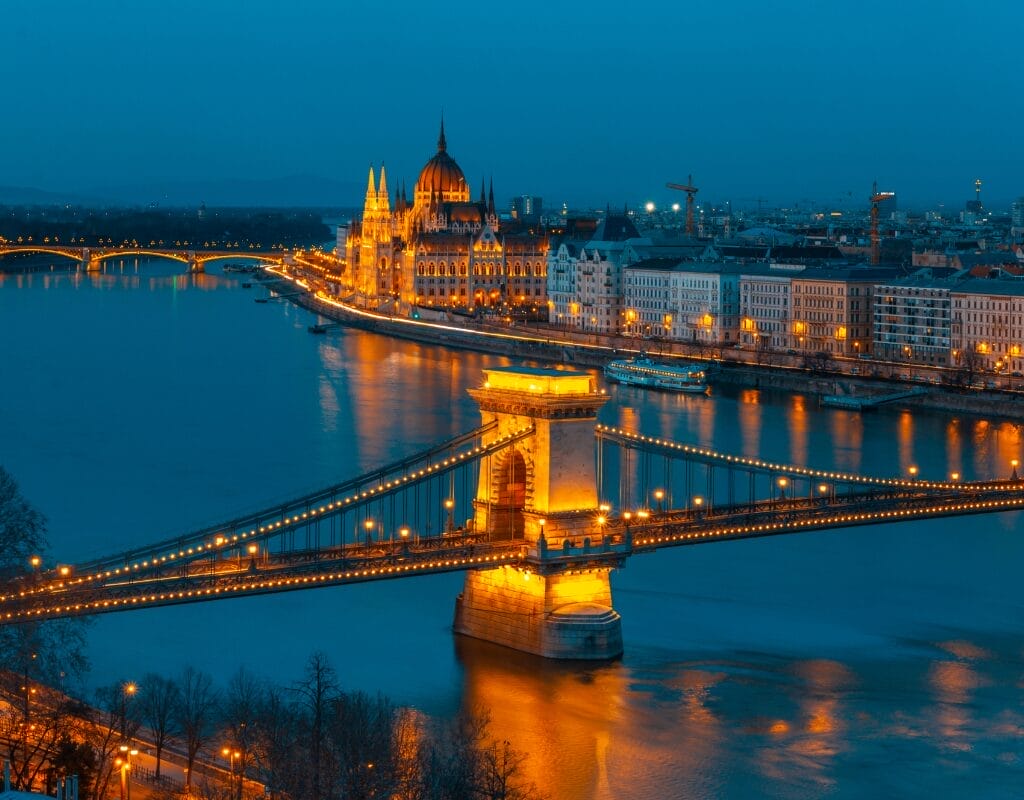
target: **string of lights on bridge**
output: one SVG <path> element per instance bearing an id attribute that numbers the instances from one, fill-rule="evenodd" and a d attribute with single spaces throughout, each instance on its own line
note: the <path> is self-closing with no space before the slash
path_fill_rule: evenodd
<path id="1" fill-rule="evenodd" d="M 262 579 L 243 584 L 145 594 L 139 596 L 107 599 L 5 612 L 2 617 L 5 622 L 15 622 L 29 619 L 63 615 L 96 613 L 151 604 L 171 604 L 230 594 L 245 594 L 292 589 L 323 585 L 397 577 L 404 573 L 418 574 L 458 570 L 474 567 L 500 566 L 515 558 L 515 553 L 508 552 L 475 556 L 469 556 L 425 562 L 415 562 L 379 567 L 334 572 L 318 575 L 273 579 Z"/>
<path id="2" fill-rule="evenodd" d="M 973 511 L 1006 510 L 1015 507 L 1024 507 L 1024 497 L 995 500 L 985 500 L 962 502 L 950 505 L 935 505 L 922 508 L 853 513 L 799 520 L 784 520 L 776 522 L 673 534 L 642 535 L 633 540 L 636 546 L 695 543 L 700 540 L 711 540 L 727 538 L 745 538 L 755 535 L 767 535 L 800 528 L 809 529 L 834 526 L 839 527 L 863 524 L 873 522 L 898 521 L 934 514 L 947 513 L 956 514 Z M 1013 491 L 1021 491 L 1019 486 L 999 487 Z M 660 522 L 649 522 L 647 526 L 658 526 Z"/>
<path id="3" fill-rule="evenodd" d="M 501 436 L 485 445 L 481 445 L 422 468 L 348 496 L 290 516 L 286 515 L 275 521 L 230 535 L 220 534 L 209 541 L 111 569 L 104 570 L 13 594 L 0 596 L 0 602 L 24 598 L 51 590 L 135 574 L 148 569 L 162 567 L 172 562 L 185 563 L 192 559 L 214 554 L 220 550 L 248 543 L 250 555 L 256 555 L 255 544 L 270 535 L 282 533 L 295 526 L 304 524 L 315 518 L 358 506 L 361 501 L 378 499 L 421 479 L 449 470 L 470 459 L 487 455 L 534 433 L 535 429 L 532 424 Z M 60 578 L 70 578 L 74 571 L 71 566 L 62 566 L 56 571 Z"/>
<path id="4" fill-rule="evenodd" d="M 882 478 L 768 462 L 755 458 L 737 456 L 641 434 L 621 428 L 598 424 L 596 428 L 599 434 L 603 433 L 641 444 L 698 456 L 727 464 L 753 468 L 765 471 L 815 479 L 872 485 L 930 489 L 960 490 L 966 485 L 978 487 L 984 484 L 969 482 L 960 482 L 958 473 L 954 473 L 952 481 L 932 481 L 898 478 Z M 1015 472 L 1019 462 L 1016 458 L 1009 463 Z"/>
<path id="5" fill-rule="evenodd" d="M 445 571 L 461 570 L 477 567 L 513 566 L 523 560 L 523 552 L 506 551 L 488 554 L 332 572 L 320 575 L 262 579 L 225 586 L 163 592 L 10 611 L 1 615 L 5 622 L 121 610 L 153 604 L 173 604 L 217 597 L 323 586 Z M 897 521 L 941 513 L 956 514 L 1024 508 L 1024 497 L 993 500 L 979 500 L 917 508 L 844 514 L 803 520 L 792 520 L 673 534 L 641 535 L 635 539 L 635 546 L 653 548 L 662 545 L 692 544 L 834 526 L 848 526 L 876 522 Z M 1019 491 L 1019 485 L 997 487 Z M 530 569 L 520 569 L 528 581 Z"/>

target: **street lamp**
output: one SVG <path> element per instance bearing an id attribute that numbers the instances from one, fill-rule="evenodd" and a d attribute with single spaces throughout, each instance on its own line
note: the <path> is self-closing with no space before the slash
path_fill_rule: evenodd
<path id="1" fill-rule="evenodd" d="M 450 497 L 445 499 L 444 504 L 447 514 L 446 529 L 449 534 L 453 532 L 454 528 L 453 512 L 454 506 L 454 499 Z"/>
<path id="2" fill-rule="evenodd" d="M 375 524 L 373 520 L 368 518 L 364 522 L 364 527 L 366 534 L 366 547 L 368 551 L 371 546 L 372 538 L 372 534 Z"/>
<path id="3" fill-rule="evenodd" d="M 120 732 L 122 741 L 126 741 L 126 718 L 128 698 L 134 695 L 137 690 L 137 686 L 132 682 L 125 682 L 122 685 Z M 121 748 L 126 750 L 126 747 Z"/>
<path id="4" fill-rule="evenodd" d="M 131 749 L 125 744 L 119 746 L 120 756 L 115 759 L 115 766 L 120 768 L 120 792 L 122 800 L 130 800 L 130 783 L 129 774 L 131 767 L 131 758 L 138 754 L 138 749 Z"/>
<path id="5" fill-rule="evenodd" d="M 662 489 L 656 489 L 653 494 L 656 500 L 658 505 L 658 509 L 659 513 L 663 512 L 663 501 L 665 494 Z"/>
<path id="6" fill-rule="evenodd" d="M 908 467 L 908 472 L 912 479 L 916 479 L 919 471 L 918 467 L 916 465 L 912 465 Z"/>
<path id="7" fill-rule="evenodd" d="M 241 752 L 228 747 L 224 747 L 221 752 L 229 764 L 229 786 L 235 783 L 236 773 L 236 763 L 241 767 Z M 242 778 L 241 769 L 239 769 L 237 785 L 238 793 L 238 797 L 241 798 Z"/>
<path id="8" fill-rule="evenodd" d="M 780 477 L 777 482 L 779 490 L 778 500 L 785 500 L 785 490 L 789 483 L 787 477 Z"/>
<path id="9" fill-rule="evenodd" d="M 1011 481 L 1019 481 L 1017 469 L 1019 465 L 1019 461 L 1016 457 L 1010 461 L 1012 469 Z"/>
<path id="10" fill-rule="evenodd" d="M 960 472 L 956 471 L 955 471 L 951 473 L 950 477 L 951 481 L 956 482 L 960 480 Z"/>

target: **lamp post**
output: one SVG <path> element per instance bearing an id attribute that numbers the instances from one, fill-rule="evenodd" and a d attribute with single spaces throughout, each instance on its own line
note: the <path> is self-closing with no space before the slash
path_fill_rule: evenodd
<path id="1" fill-rule="evenodd" d="M 1016 457 L 1011 462 L 1012 471 L 1010 480 L 1016 482 L 1020 480 L 1018 474 L 1017 469 L 1019 465 L 1019 461 Z"/>
<path id="2" fill-rule="evenodd" d="M 126 723 L 127 705 L 128 699 L 136 693 L 138 687 L 132 682 L 126 682 L 122 684 L 122 689 L 120 721 L 120 733 L 122 741 L 126 741 Z"/>
<path id="3" fill-rule="evenodd" d="M 788 479 L 785 477 L 780 477 L 777 482 L 779 489 L 778 500 L 783 502 L 786 498 L 785 491 L 788 484 Z"/>
<path id="4" fill-rule="evenodd" d="M 364 527 L 366 535 L 366 548 L 369 552 L 372 542 L 372 534 L 375 524 L 373 520 L 368 518 L 364 522 Z"/>
<path id="5" fill-rule="evenodd" d="M 693 504 L 695 511 L 695 515 L 697 519 L 700 519 L 704 501 L 702 496 L 695 496 L 693 499 Z"/>
<path id="6" fill-rule="evenodd" d="M 661 489 L 656 489 L 653 493 L 658 505 L 658 512 L 661 513 L 664 511 L 663 500 L 665 496 L 665 492 Z"/>
<path id="7" fill-rule="evenodd" d="M 399 529 L 399 534 L 402 545 L 403 552 L 408 552 L 408 545 L 410 534 L 410 529 L 404 526 Z"/>
<path id="8" fill-rule="evenodd" d="M 241 796 L 242 783 L 241 764 L 241 752 L 228 747 L 224 747 L 221 752 L 229 764 L 229 781 L 230 795 L 234 795 L 236 790 L 236 763 L 239 767 L 237 778 L 237 796 L 240 800 Z"/>
<path id="9" fill-rule="evenodd" d="M 909 465 L 908 472 L 911 478 L 912 479 L 916 479 L 919 471 L 917 465 Z"/>
<path id="10" fill-rule="evenodd" d="M 454 499 L 449 497 L 444 500 L 444 506 L 446 510 L 446 532 L 450 534 L 454 531 L 454 521 L 453 517 Z"/>
<path id="11" fill-rule="evenodd" d="M 138 754 L 138 749 L 130 749 L 126 743 L 119 746 L 120 756 L 115 759 L 115 766 L 119 767 L 120 771 L 120 791 L 122 800 L 130 800 L 130 781 L 131 759 Z"/>

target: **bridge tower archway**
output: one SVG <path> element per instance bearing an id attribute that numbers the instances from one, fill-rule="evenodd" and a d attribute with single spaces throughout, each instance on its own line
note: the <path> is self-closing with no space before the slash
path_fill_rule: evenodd
<path id="1" fill-rule="evenodd" d="M 608 562 L 595 563 L 584 569 L 569 570 L 552 554 L 564 553 L 561 542 L 597 537 L 598 496 L 595 421 L 598 410 L 608 399 L 588 373 L 518 367 L 486 369 L 484 385 L 469 392 L 479 404 L 484 425 L 495 423 L 482 438 L 485 445 L 532 427 L 533 434 L 514 442 L 482 463 L 474 505 L 474 528 L 498 540 L 522 541 L 529 569 L 504 567 L 470 570 L 456 603 L 455 632 L 550 658 L 609 659 L 622 654 L 621 619 L 612 606 Z"/>

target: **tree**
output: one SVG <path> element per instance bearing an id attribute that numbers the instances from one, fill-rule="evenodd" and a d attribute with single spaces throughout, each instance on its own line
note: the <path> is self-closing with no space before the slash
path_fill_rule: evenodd
<path id="1" fill-rule="evenodd" d="M 168 740 L 177 730 L 177 718 L 175 712 L 180 700 L 180 689 L 173 680 L 150 672 L 140 681 L 137 702 L 137 706 L 140 719 L 151 733 L 155 749 L 155 777 L 160 778 L 162 754 Z"/>
<path id="2" fill-rule="evenodd" d="M 310 729 L 309 736 L 311 762 L 312 796 L 313 800 L 321 800 L 321 782 L 322 760 L 325 742 L 324 722 L 332 702 L 337 698 L 338 690 L 336 674 L 321 651 L 312 654 L 307 662 L 305 678 L 295 687 L 304 707 Z"/>
<path id="3" fill-rule="evenodd" d="M 229 755 L 229 764 L 237 773 L 237 789 L 235 793 L 240 800 L 242 792 L 243 777 L 254 755 L 258 733 L 257 726 L 262 701 L 265 693 L 261 683 L 243 668 L 238 670 L 232 678 L 223 696 L 221 707 L 221 715 L 226 731 L 231 750 L 237 752 L 238 756 L 233 758 Z M 232 774 L 232 779 L 236 779 L 236 774 Z"/>
<path id="4" fill-rule="evenodd" d="M 214 718 L 218 703 L 218 698 L 210 676 L 187 666 L 179 682 L 180 695 L 176 710 L 175 719 L 185 741 L 186 753 L 186 793 L 191 789 L 195 762 L 200 751 L 212 735 Z"/>
<path id="5" fill-rule="evenodd" d="M 4 728 L 7 747 L 6 757 L 11 763 L 12 777 L 16 786 L 27 788 L 56 745 L 67 699 L 63 694 L 65 682 L 78 682 L 88 663 L 84 654 L 84 620 L 60 620 L 0 626 L 0 698 L 6 700 L 7 710 L 0 725 Z M 0 466 L 0 593 L 32 591 L 36 585 L 46 546 L 45 517 L 30 505 L 9 473 Z M 59 687 L 59 692 L 46 687 Z"/>

